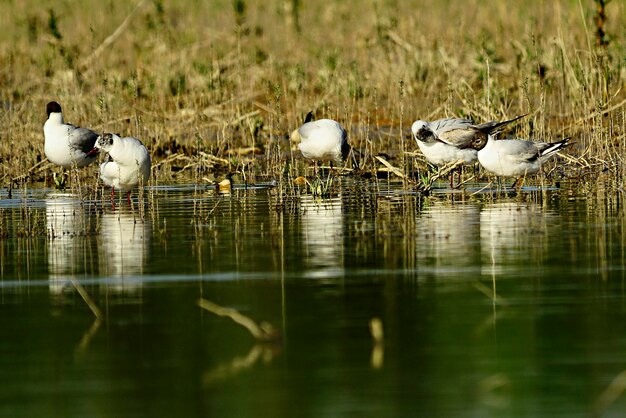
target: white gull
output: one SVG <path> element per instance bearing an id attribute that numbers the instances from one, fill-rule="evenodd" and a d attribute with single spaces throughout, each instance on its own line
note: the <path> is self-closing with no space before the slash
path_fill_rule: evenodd
<path id="1" fill-rule="evenodd" d="M 48 118 L 43 127 L 45 143 L 44 146 L 44 152 L 49 161 L 64 168 L 78 167 L 78 168 L 86 166 L 90 164 L 95 160 L 95 156 L 88 155 L 88 153 L 93 147 L 99 135 L 87 128 L 81 128 L 64 122 L 61 106 L 55 101 L 47 103 L 47 110 Z"/>
<path id="2" fill-rule="evenodd" d="M 305 158 L 318 161 L 328 160 L 340 164 L 346 159 L 350 150 L 350 147 L 347 141 L 347 131 L 337 122 L 330 119 L 322 119 L 313 121 L 313 115 L 310 111 L 305 118 L 305 123 L 297 129 L 291 134 L 291 141 L 298 142 L 298 147 Z"/>
<path id="3" fill-rule="evenodd" d="M 488 171 L 498 176 L 509 177 L 520 177 L 537 173 L 545 162 L 563 148 L 569 144 L 570 137 L 553 143 L 539 142 L 517 139 L 508 139 L 496 140 L 494 136 L 489 135 L 487 143 L 482 148 L 478 148 L 478 159 L 481 165 Z"/>
<path id="4" fill-rule="evenodd" d="M 130 193 L 132 188 L 136 186 L 146 184 L 150 176 L 151 170 L 151 162 L 149 154 L 145 146 L 138 139 L 131 137 L 122 138 L 115 134 L 107 133 L 98 138 L 93 149 L 89 154 L 96 154 L 99 149 L 109 154 L 110 159 L 100 165 L 100 177 L 104 183 L 112 188 L 112 199 L 116 189 L 122 192 L 128 192 L 127 197 L 130 203 Z"/>

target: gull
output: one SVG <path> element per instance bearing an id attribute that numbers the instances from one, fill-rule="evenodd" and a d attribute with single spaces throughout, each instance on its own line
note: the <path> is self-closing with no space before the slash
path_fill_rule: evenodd
<path id="1" fill-rule="evenodd" d="M 131 189 L 136 186 L 141 184 L 145 184 L 149 178 L 151 170 L 151 162 L 149 154 L 145 146 L 138 139 L 131 137 L 122 138 L 115 134 L 107 133 L 102 136 L 99 136 L 93 148 L 88 154 L 93 155 L 97 154 L 100 149 L 109 154 L 109 160 L 100 165 L 100 177 L 105 184 L 111 187 L 111 199 L 113 204 L 116 188 L 122 192 L 127 192 L 127 200 L 130 205 L 130 197 Z"/>
<path id="2" fill-rule="evenodd" d="M 522 115 L 502 122 L 490 121 L 476 126 L 472 120 L 461 118 L 449 118 L 441 119 L 430 122 L 419 120 L 414 122 L 411 129 L 418 146 L 428 161 L 437 166 L 441 166 L 458 161 L 462 161 L 467 164 L 475 162 L 477 158 L 477 149 L 487 142 L 487 136 L 497 131 L 504 126 L 526 116 Z"/>
<path id="3" fill-rule="evenodd" d="M 522 177 L 528 175 L 536 174 L 545 162 L 563 148 L 568 145 L 571 138 L 566 138 L 553 143 L 539 142 L 517 139 L 508 139 L 496 140 L 493 135 L 489 135 L 486 144 L 478 149 L 478 159 L 481 165 L 489 172 L 498 176 L 507 177 Z"/>
<path id="4" fill-rule="evenodd" d="M 429 162 L 439 167 L 458 162 L 465 164 L 473 164 L 477 159 L 477 150 L 486 145 L 488 135 L 499 131 L 502 127 L 526 116 L 522 115 L 509 120 L 500 122 L 492 121 L 476 125 L 472 120 L 461 118 L 450 118 L 440 119 L 430 122 L 418 120 L 412 124 L 411 130 L 421 152 Z M 453 178 L 451 176 L 451 187 Z"/>
<path id="5" fill-rule="evenodd" d="M 313 121 L 313 113 L 309 112 L 306 117 L 303 125 L 291 133 L 291 141 L 297 143 L 302 154 L 305 158 L 317 161 L 322 160 L 327 160 L 340 164 L 347 158 L 351 148 L 347 141 L 347 131 L 337 122 L 330 119 L 322 119 Z"/>
<path id="6" fill-rule="evenodd" d="M 68 168 L 75 167 L 79 168 L 84 167 L 92 163 L 95 159 L 95 155 L 91 156 L 87 154 L 93 147 L 99 135 L 87 128 L 82 128 L 69 124 L 64 123 L 62 111 L 60 104 L 54 101 L 47 104 L 47 112 L 48 118 L 43 127 L 45 143 L 44 146 L 44 152 L 49 161 L 64 168 Z"/>

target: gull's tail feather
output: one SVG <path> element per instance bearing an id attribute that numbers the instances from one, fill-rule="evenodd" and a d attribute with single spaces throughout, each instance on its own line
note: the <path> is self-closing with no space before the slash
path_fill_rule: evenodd
<path id="1" fill-rule="evenodd" d="M 570 144 L 569 142 L 571 138 L 570 136 L 559 141 L 551 143 L 544 143 L 540 148 L 540 158 L 546 158 L 551 156 Z"/>

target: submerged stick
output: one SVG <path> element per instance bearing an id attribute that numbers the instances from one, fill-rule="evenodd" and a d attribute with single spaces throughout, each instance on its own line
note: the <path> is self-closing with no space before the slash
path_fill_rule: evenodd
<path id="1" fill-rule="evenodd" d="M 461 160 L 458 161 L 454 161 L 445 165 L 438 170 L 436 174 L 435 174 L 431 177 L 431 181 L 433 182 L 438 179 L 446 176 L 458 167 L 464 164 L 465 163 Z"/>
<path id="2" fill-rule="evenodd" d="M 72 277 L 70 279 L 73 285 L 76 289 L 82 298 L 91 310 L 97 319 L 101 320 L 103 318 L 102 313 L 95 303 L 90 297 L 86 290 L 84 288 L 78 281 L 78 280 Z"/>
<path id="3" fill-rule="evenodd" d="M 388 169 L 393 173 L 399 177 L 406 180 L 409 180 L 404 174 L 401 170 L 391 164 L 383 158 L 379 156 L 375 156 L 376 159 L 380 162 Z"/>
<path id="4" fill-rule="evenodd" d="M 221 365 L 211 370 L 205 371 L 202 376 L 202 382 L 204 386 L 208 385 L 217 381 L 231 377 L 253 366 L 261 359 L 266 363 L 270 362 L 274 356 L 274 352 L 272 350 L 276 348 L 265 344 L 256 344 L 246 356 L 235 357 L 232 361 Z"/>
<path id="5" fill-rule="evenodd" d="M 596 401 L 596 409 L 598 414 L 600 414 L 608 408 L 623 394 L 626 389 L 626 370 L 620 373 L 613 379 L 609 385 L 599 396 Z"/>
<path id="6" fill-rule="evenodd" d="M 372 351 L 370 357 L 370 363 L 371 367 L 375 369 L 379 369 L 383 366 L 384 356 L 384 336 L 383 325 L 382 321 L 379 317 L 375 317 L 370 320 L 369 325 L 370 331 L 372 338 L 373 342 Z"/>
<path id="7" fill-rule="evenodd" d="M 373 340 L 375 344 L 382 344 L 384 341 L 384 336 L 383 325 L 382 321 L 379 317 L 375 317 L 370 320 L 369 325 L 371 335 Z"/>
<path id="8" fill-rule="evenodd" d="M 92 324 L 82 337 L 75 351 L 78 353 L 83 353 L 88 346 L 91 341 L 102 323 L 102 321 L 100 318 L 96 318 Z"/>
<path id="9" fill-rule="evenodd" d="M 226 308 L 202 298 L 200 298 L 197 303 L 202 308 L 219 316 L 228 317 L 248 330 L 255 339 L 262 341 L 268 341 L 278 339 L 278 334 L 272 325 L 266 322 L 258 324 L 250 318 L 240 313 L 236 310 L 231 308 Z"/>

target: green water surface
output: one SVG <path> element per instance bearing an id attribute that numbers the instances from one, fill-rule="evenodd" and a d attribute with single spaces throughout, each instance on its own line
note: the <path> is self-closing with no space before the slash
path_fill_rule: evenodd
<path id="1" fill-rule="evenodd" d="M 274 187 L 258 187 L 221 194 L 191 186 L 149 189 L 142 208 L 120 205 L 114 212 L 107 201 L 86 201 L 50 190 L 36 190 L 0 199 L 0 299 L 0 417 L 560 417 L 625 416 L 626 400 L 622 394 L 626 378 L 626 296 L 623 210 L 618 205 L 567 199 L 559 192 L 499 198 L 441 194 L 425 198 L 398 187 L 366 184 L 341 187 L 337 196 L 321 200 L 305 194 L 282 197 Z M 245 328 L 198 307 L 200 297 L 272 326 L 282 335 L 274 343 L 257 342 Z M 373 343 L 368 324 L 375 316 L 383 322 L 384 342 Z"/>

